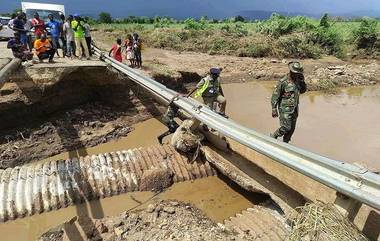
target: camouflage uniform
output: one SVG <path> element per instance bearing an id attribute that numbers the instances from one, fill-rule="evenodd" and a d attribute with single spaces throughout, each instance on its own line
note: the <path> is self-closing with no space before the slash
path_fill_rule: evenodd
<path id="1" fill-rule="evenodd" d="M 178 107 L 171 103 L 168 107 L 168 108 L 162 119 L 163 123 L 167 126 L 169 130 L 158 136 L 158 139 L 161 145 L 164 137 L 169 135 L 175 132 L 179 126 L 177 122 L 175 120 L 176 117 L 178 117 Z"/>
<path id="2" fill-rule="evenodd" d="M 220 79 L 218 78 L 214 80 L 211 75 L 208 75 L 200 81 L 197 85 L 198 91 L 195 96 L 196 97 L 202 96 L 203 101 L 205 105 L 207 105 L 210 109 L 214 110 L 213 106 L 214 102 L 218 102 L 220 105 L 220 111 L 223 115 L 225 113 L 226 105 L 226 100 L 224 96 L 220 85 Z"/>
<path id="3" fill-rule="evenodd" d="M 271 135 L 276 138 L 283 136 L 283 141 L 287 143 L 290 141 L 295 129 L 298 116 L 299 95 L 306 92 L 306 84 L 302 77 L 302 80 L 294 81 L 290 80 L 290 76 L 289 75 L 282 78 L 277 85 L 273 93 L 271 100 L 272 110 L 276 111 L 279 110 L 280 128 Z"/>

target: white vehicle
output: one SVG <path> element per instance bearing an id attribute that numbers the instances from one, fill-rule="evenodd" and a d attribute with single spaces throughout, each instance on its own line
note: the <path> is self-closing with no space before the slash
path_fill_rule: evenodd
<path id="1" fill-rule="evenodd" d="M 55 20 L 60 21 L 60 14 L 64 14 L 65 16 L 65 9 L 64 5 L 54 4 L 35 3 L 31 2 L 21 2 L 23 12 L 26 13 L 27 19 L 33 19 L 36 12 L 39 14 L 40 18 L 44 20 L 46 23 L 48 20 L 48 14 L 52 14 Z"/>
<path id="2" fill-rule="evenodd" d="M 2 27 L 0 29 L 0 39 L 8 39 L 13 37 L 14 36 L 14 32 L 13 30 L 9 28 L 8 23 L 9 22 L 11 18 L 10 17 L 6 17 L 0 16 L 0 24 Z"/>

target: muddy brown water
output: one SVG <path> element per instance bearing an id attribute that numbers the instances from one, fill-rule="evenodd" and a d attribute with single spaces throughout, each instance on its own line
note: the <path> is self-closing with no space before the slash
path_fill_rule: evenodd
<path id="1" fill-rule="evenodd" d="M 75 216 L 85 214 L 95 218 L 102 218 L 108 216 L 115 216 L 127 210 L 138 210 L 144 208 L 150 203 L 162 200 L 177 200 L 192 204 L 200 209 L 209 217 L 216 222 L 220 222 L 262 201 L 260 197 L 259 198 L 238 192 L 236 186 L 231 186 L 217 177 L 208 177 L 210 178 L 201 179 L 190 182 L 177 183 L 164 192 L 157 195 L 151 192 L 138 192 L 125 194 L 62 209 L 55 211 L 0 224 L 0 241 L 33 241 L 46 231 L 59 225 Z"/>
<path id="2" fill-rule="evenodd" d="M 177 183 L 164 192 L 157 195 L 151 192 L 137 192 L 125 194 L 71 207 L 0 224 L 0 241 L 29 241 L 36 240 L 42 233 L 63 223 L 78 215 L 90 215 L 91 217 L 98 218 L 117 215 L 124 211 L 134 209 L 139 209 L 145 207 L 150 203 L 162 200 L 176 200 L 190 203 L 202 210 L 207 216 L 216 222 L 220 222 L 248 208 L 265 200 L 266 197 L 247 193 L 229 181 L 224 181 L 216 177 L 209 177 L 209 178 L 197 180 L 190 182 Z M 167 128 L 155 119 L 151 119 L 134 125 L 134 130 L 126 137 L 93 147 L 65 153 L 48 158 L 41 161 L 48 161 L 122 150 L 126 150 L 132 148 L 149 146 L 158 144 L 156 137 Z"/>
<path id="3" fill-rule="evenodd" d="M 139 147 L 146 147 L 159 144 L 157 140 L 157 136 L 166 131 L 167 129 L 161 122 L 154 118 L 138 123 L 131 126 L 135 129 L 125 137 L 92 147 L 79 149 L 74 151 L 66 152 L 45 159 L 42 161 L 48 161 L 57 160 L 89 155 L 118 151 L 122 150 L 126 150 Z M 164 139 L 164 142 L 169 140 L 168 139 Z"/>
<path id="4" fill-rule="evenodd" d="M 351 163 L 358 163 L 374 170 L 380 170 L 380 126 L 379 122 L 380 114 L 380 85 L 365 87 L 356 87 L 341 89 L 340 93 L 331 95 L 320 92 L 308 92 L 301 96 L 300 113 L 295 134 L 292 139 L 291 144 L 330 158 Z M 227 112 L 233 120 L 262 133 L 268 134 L 278 128 L 278 120 L 271 117 L 270 95 L 276 82 L 254 82 L 225 84 L 223 87 L 228 101 Z M 63 153 L 45 160 L 54 160 L 121 150 L 143 146 L 148 146 L 158 144 L 156 137 L 167 129 L 157 119 L 151 119 L 132 126 L 136 129 L 126 137 L 97 146 L 70 152 Z"/>
<path id="5" fill-rule="evenodd" d="M 357 162 L 378 170 L 380 169 L 380 163 L 378 159 L 380 152 L 380 126 L 377 121 L 380 116 L 380 86 L 343 89 L 340 94 L 331 96 L 318 92 L 313 92 L 303 95 L 301 99 L 300 116 L 297 129 L 293 139 L 292 144 L 332 158 L 349 162 Z M 208 217 L 217 222 L 221 222 L 225 219 L 260 202 L 262 198 L 246 194 L 216 177 L 212 177 L 191 182 L 178 183 L 159 195 L 149 192 L 130 193 L 63 209 L 5 223 L 0 225 L 0 241 L 27 240 L 34 240 L 44 232 L 79 214 L 88 214 L 95 218 L 117 215 L 126 210 L 142 208 L 151 202 L 170 199 L 189 202 L 204 211 Z M 278 121 L 271 118 L 270 96 L 275 82 L 224 84 L 224 89 L 228 102 L 227 111 L 231 118 L 240 123 L 264 133 L 269 133 L 278 127 Z M 47 159 L 44 161 L 63 159 L 100 153 L 124 150 L 137 147 L 154 145 L 158 143 L 156 137 L 167 129 L 157 119 L 151 119 L 132 126 L 134 130 L 126 137 L 93 147 L 65 153 Z"/>
<path id="6" fill-rule="evenodd" d="M 292 140 L 291 144 L 305 149 L 334 159 L 351 163 L 358 163 L 374 170 L 380 170 L 380 126 L 379 122 L 380 114 L 380 85 L 365 87 L 356 87 L 341 89 L 339 93 L 335 95 L 330 95 L 320 92 L 309 92 L 301 96 L 300 105 L 300 113 L 295 133 Z M 279 126 L 278 119 L 271 118 L 271 109 L 270 100 L 271 94 L 276 82 L 252 82 L 246 83 L 227 84 L 223 85 L 224 91 L 228 101 L 227 110 L 227 114 L 234 120 L 248 127 L 250 127 L 262 133 L 268 134 L 274 131 Z"/>

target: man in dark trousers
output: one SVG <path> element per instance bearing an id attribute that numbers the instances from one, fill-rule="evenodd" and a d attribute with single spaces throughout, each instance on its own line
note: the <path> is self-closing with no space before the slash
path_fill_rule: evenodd
<path id="1" fill-rule="evenodd" d="M 42 34 L 40 39 L 37 39 L 34 43 L 34 47 L 36 51 L 36 54 L 40 61 L 42 63 L 44 59 L 49 59 L 49 63 L 54 63 L 53 59 L 56 51 L 53 47 L 49 40 L 47 39 L 46 34 Z"/>
<path id="2" fill-rule="evenodd" d="M 165 114 L 164 115 L 162 120 L 169 130 L 158 136 L 158 140 L 160 144 L 162 144 L 163 138 L 173 133 L 178 129 L 179 125 L 175 120 L 176 117 L 178 117 L 178 114 L 179 108 L 171 101 Z"/>
<path id="3" fill-rule="evenodd" d="M 275 131 L 271 136 L 276 139 L 283 136 L 283 141 L 287 143 L 290 142 L 292 136 L 295 130 L 297 120 L 299 111 L 298 104 L 299 106 L 299 96 L 307 91 L 307 87 L 305 81 L 304 82 L 303 67 L 300 62 L 290 62 L 288 66 L 290 71 L 289 70 L 289 74 L 282 78 L 278 83 L 274 91 L 271 99 L 272 113 L 272 117 L 275 118 L 279 117 L 280 121 L 280 128 Z"/>

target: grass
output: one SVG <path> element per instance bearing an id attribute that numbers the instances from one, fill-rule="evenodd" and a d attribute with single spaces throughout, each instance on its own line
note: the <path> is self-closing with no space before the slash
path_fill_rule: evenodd
<path id="1" fill-rule="evenodd" d="M 283 17 L 275 14 L 269 20 L 253 22 L 241 22 L 211 23 L 204 20 L 197 21 L 192 19 L 188 19 L 182 23 L 134 24 L 100 24 L 93 26 L 98 30 L 106 32 L 113 37 L 122 37 L 129 33 L 138 32 L 147 46 L 182 51 L 193 51 L 214 54 L 220 54 L 250 57 L 309 58 L 318 58 L 324 55 L 334 55 L 343 59 L 349 51 L 361 55 L 369 55 L 374 56 L 379 55 L 380 41 L 372 46 L 370 51 L 360 50 L 356 45 L 357 37 L 353 35 L 361 27 L 361 22 L 357 21 L 343 22 L 329 21 L 328 27 L 319 26 L 319 20 L 303 17 Z M 376 24 L 375 37 L 380 35 L 380 24 Z"/>

